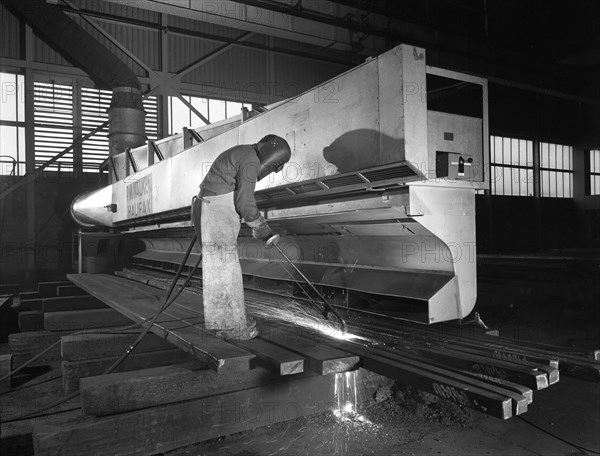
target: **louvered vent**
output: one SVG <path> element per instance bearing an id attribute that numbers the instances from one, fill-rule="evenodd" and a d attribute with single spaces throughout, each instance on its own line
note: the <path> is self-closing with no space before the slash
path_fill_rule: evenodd
<path id="1" fill-rule="evenodd" d="M 371 182 L 375 182 L 391 180 L 396 179 L 401 179 L 418 176 L 416 172 L 408 166 L 404 164 L 394 167 L 370 171 L 367 171 L 360 173 Z"/>
<path id="2" fill-rule="evenodd" d="M 277 200 L 284 200 L 296 197 L 305 197 L 320 196 L 330 194 L 341 194 L 347 192 L 354 192 L 369 189 L 377 182 L 391 187 L 421 178 L 420 173 L 412 168 L 407 162 L 402 162 L 391 165 L 340 175 L 329 176 L 289 186 L 263 190 L 256 193 L 257 201 L 263 202 Z"/>
<path id="3" fill-rule="evenodd" d="M 365 182 L 359 175 L 355 174 L 350 174 L 352 175 L 347 175 L 331 177 L 323 179 L 321 180 L 327 187 L 332 188 L 337 188 L 352 185 L 364 184 Z"/>
<path id="4" fill-rule="evenodd" d="M 69 146 L 73 141 L 73 91 L 71 86 L 48 83 L 34 82 L 34 116 L 35 156 L 36 167 L 49 160 Z M 64 166 L 68 172 L 73 168 L 73 155 L 71 151 L 59 159 L 47 170 L 57 170 Z"/>
<path id="5" fill-rule="evenodd" d="M 288 188 L 296 194 L 300 194 L 317 191 L 324 190 L 324 188 L 319 185 L 315 182 L 311 182 L 299 185 L 291 186 Z"/>
<path id="6" fill-rule="evenodd" d="M 276 189 L 269 190 L 265 190 L 259 193 L 262 195 L 266 195 L 269 199 L 273 199 L 287 197 L 295 195 L 292 192 L 286 188 L 274 188 Z"/>

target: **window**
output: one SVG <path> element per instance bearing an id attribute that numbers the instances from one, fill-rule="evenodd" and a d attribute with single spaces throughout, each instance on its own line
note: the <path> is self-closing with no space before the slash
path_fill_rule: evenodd
<path id="1" fill-rule="evenodd" d="M 104 122 L 108 120 L 108 109 L 110 105 L 112 93 L 107 90 L 100 90 L 92 88 L 81 87 L 81 119 L 82 131 L 84 134 L 96 128 Z M 109 148 L 108 133 L 108 128 L 97 133 L 82 143 L 82 158 L 84 171 L 95 169 L 108 157 Z"/>
<path id="2" fill-rule="evenodd" d="M 224 119 L 240 115 L 242 107 L 251 108 L 251 104 L 234 102 L 190 96 L 182 96 L 187 101 L 212 124 Z M 205 125 L 207 124 L 177 97 L 169 97 L 168 106 L 169 130 L 169 134 L 176 134 L 181 132 L 184 127 L 196 127 Z"/>
<path id="3" fill-rule="evenodd" d="M 534 196 L 533 183 L 533 141 L 520 139 L 496 136 L 490 136 L 491 174 L 491 193 L 497 195 L 522 196 Z"/>
<path id="4" fill-rule="evenodd" d="M 25 171 L 25 139 L 24 76 L 19 74 L 7 73 L 0 73 L 0 175 L 22 175 Z"/>
<path id="5" fill-rule="evenodd" d="M 542 197 L 555 197 L 570 198 L 573 196 L 572 191 L 572 181 L 573 177 L 572 166 L 572 160 L 573 150 L 571 146 L 540 142 L 540 188 Z"/>
<path id="6" fill-rule="evenodd" d="M 589 192 L 586 193 L 589 195 L 600 195 L 600 149 L 594 150 L 589 150 Z"/>
<path id="7" fill-rule="evenodd" d="M 35 166 L 38 167 L 71 145 L 73 141 L 73 90 L 71 86 L 48 83 L 34 82 L 34 124 L 35 146 Z M 51 166 L 47 170 L 72 170 L 73 156 L 72 150 L 60 158 Z"/>

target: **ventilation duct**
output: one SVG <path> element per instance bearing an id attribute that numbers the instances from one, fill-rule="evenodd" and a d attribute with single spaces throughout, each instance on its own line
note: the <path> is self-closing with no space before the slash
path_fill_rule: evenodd
<path id="1" fill-rule="evenodd" d="M 44 0 L 0 0 L 8 9 L 27 23 L 35 32 L 40 37 L 71 63 L 87 73 L 99 89 L 109 89 L 113 92 L 109 116 L 109 152 L 111 156 L 123 152 L 128 148 L 138 147 L 145 142 L 144 113 L 142 102 L 141 86 L 137 77 L 129 66 L 122 61 L 84 29 L 64 13 L 60 7 L 48 3 Z"/>

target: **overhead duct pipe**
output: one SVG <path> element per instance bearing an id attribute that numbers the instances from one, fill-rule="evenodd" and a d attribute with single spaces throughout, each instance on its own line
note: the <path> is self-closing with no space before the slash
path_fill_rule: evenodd
<path id="1" fill-rule="evenodd" d="M 145 125 L 140 82 L 131 68 L 62 11 L 58 6 L 48 3 L 44 0 L 0 0 L 11 11 L 23 20 L 41 37 L 67 60 L 87 73 L 99 89 L 111 89 L 113 93 L 109 114 L 109 152 L 111 156 L 124 152 L 128 148 L 138 147 L 145 142 Z"/>

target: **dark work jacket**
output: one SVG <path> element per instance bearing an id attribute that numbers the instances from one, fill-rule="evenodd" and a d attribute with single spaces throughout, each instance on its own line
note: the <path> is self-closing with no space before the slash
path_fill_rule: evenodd
<path id="1" fill-rule="evenodd" d="M 200 185 L 201 196 L 220 195 L 234 191 L 234 201 L 236 210 L 246 222 L 252 222 L 260 216 L 254 196 L 254 192 L 260 167 L 260 163 L 254 145 L 237 145 L 220 154 L 213 163 L 209 171 Z"/>

